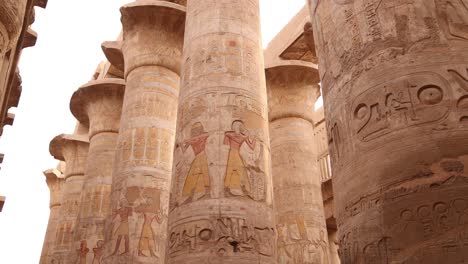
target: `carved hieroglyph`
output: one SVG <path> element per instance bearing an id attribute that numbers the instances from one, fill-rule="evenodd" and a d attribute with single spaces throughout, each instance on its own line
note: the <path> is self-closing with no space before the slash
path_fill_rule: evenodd
<path id="1" fill-rule="evenodd" d="M 179 109 L 170 206 L 169 237 L 166 260 L 167 264 L 184 263 L 276 263 L 276 236 L 272 203 L 272 184 L 271 180 L 266 90 L 260 37 L 259 8 L 257 0 L 198 1 L 188 0 L 187 5 L 187 18 L 183 60 L 182 84 Z"/>
<path id="2" fill-rule="evenodd" d="M 84 135 L 66 135 L 62 134 L 54 138 L 50 143 L 49 150 L 52 156 L 57 159 L 66 162 L 66 169 L 64 173 L 65 182 L 63 188 L 63 194 L 60 212 L 60 216 L 57 225 L 55 235 L 55 243 L 53 251 L 50 255 L 50 263 L 67 263 L 66 258 L 68 254 L 72 249 L 73 239 L 76 232 L 76 223 L 81 204 L 81 195 L 85 178 L 84 172 L 86 165 L 88 150 L 89 148 L 88 137 Z"/>
<path id="3" fill-rule="evenodd" d="M 100 80 L 94 80 L 81 87 L 73 94 L 70 104 L 70 108 L 73 114 L 81 123 L 89 127 L 89 150 L 87 163 L 85 171 L 86 178 L 81 196 L 81 205 L 73 245 L 68 258 L 68 263 L 76 263 L 80 260 L 86 261 L 78 263 L 101 263 L 103 257 L 99 250 L 93 250 L 104 242 L 104 227 L 106 219 L 110 216 L 110 198 L 112 179 L 112 167 L 115 157 L 115 151 L 119 128 L 125 87 L 125 82 L 121 79 L 105 78 Z M 78 250 L 85 242 L 93 251 L 83 256 L 83 250 Z"/>
<path id="4" fill-rule="evenodd" d="M 387 0 L 310 0 L 310 6 L 318 51 L 331 156 L 333 168 L 335 197 L 340 245 L 340 256 L 342 263 L 468 263 L 468 222 L 466 218 L 468 211 L 468 176 L 465 167 L 468 161 L 468 0 Z"/>
<path id="5" fill-rule="evenodd" d="M 270 127 L 273 184 L 275 203 L 278 240 L 278 263 L 302 264 L 306 263 L 329 264 L 329 254 L 327 232 L 321 189 L 321 181 L 320 172 L 317 161 L 317 151 L 313 134 L 314 130 L 312 118 L 314 108 L 314 104 L 320 93 L 318 70 L 307 63 L 299 61 L 286 61 L 281 64 L 268 67 L 266 73 Z"/>
<path id="6" fill-rule="evenodd" d="M 46 178 L 46 182 L 49 188 L 50 194 L 50 201 L 49 206 L 50 210 L 49 219 L 45 236 L 40 260 L 40 264 L 47 264 L 52 263 L 52 258 L 53 252 L 55 245 L 55 238 L 57 227 L 59 223 L 61 206 L 63 201 L 63 191 L 64 179 L 61 172 L 56 169 L 50 169 L 43 172 Z"/>
<path id="7" fill-rule="evenodd" d="M 106 243 L 103 263 L 164 263 L 167 234 L 167 222 L 169 194 L 179 91 L 181 59 L 185 21 L 185 8 L 177 4 L 163 1 L 137 1 L 121 8 L 123 29 L 123 39 L 122 50 L 125 67 L 126 88 L 114 167 L 111 200 L 111 216 L 106 224 Z"/>

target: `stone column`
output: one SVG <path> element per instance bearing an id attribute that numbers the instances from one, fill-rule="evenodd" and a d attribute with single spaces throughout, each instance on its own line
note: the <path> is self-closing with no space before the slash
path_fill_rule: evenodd
<path id="1" fill-rule="evenodd" d="M 278 65 L 269 66 L 266 70 L 271 142 L 272 169 L 278 238 L 278 263 L 306 263 L 329 264 L 329 254 L 327 233 L 322 196 L 320 171 L 317 161 L 318 157 L 314 137 L 313 116 L 314 104 L 320 93 L 318 71 L 312 64 L 300 61 L 285 61 Z"/>
<path id="2" fill-rule="evenodd" d="M 113 183 L 111 199 L 112 217 L 108 225 L 106 247 L 109 263 L 163 263 L 165 255 L 169 193 L 180 78 L 179 77 L 185 20 L 185 7 L 164 1 L 137 1 L 121 8 L 123 29 L 123 38 L 122 51 L 125 63 L 126 88 L 115 163 L 113 173 Z"/>
<path id="3" fill-rule="evenodd" d="M 81 204 L 81 195 L 85 178 L 84 171 L 85 169 L 89 145 L 87 136 L 75 135 L 67 135 L 63 134 L 54 138 L 50 143 L 49 150 L 52 156 L 57 159 L 66 162 L 66 169 L 64 173 L 65 182 L 63 188 L 63 195 L 61 207 L 60 216 L 56 230 L 55 244 L 53 252 L 51 255 L 50 263 L 68 263 L 66 257 L 72 249 L 72 244 L 76 228 L 76 223 Z"/>
<path id="4" fill-rule="evenodd" d="M 183 60 L 184 64 L 178 119 L 170 209 L 169 229 L 170 233 L 168 250 L 167 263 L 237 263 L 276 263 L 276 245 L 275 218 L 273 210 L 266 87 L 260 35 L 259 6 L 258 0 L 201 1 L 189 0 L 187 4 L 187 18 Z"/>
<path id="5" fill-rule="evenodd" d="M 110 209 L 110 199 L 112 180 L 112 167 L 115 157 L 115 152 L 120 123 L 121 113 L 125 88 L 125 83 L 123 79 L 105 78 L 104 79 L 91 81 L 77 90 L 71 98 L 70 107 L 71 111 L 77 120 L 84 126 L 89 126 L 89 151 L 85 173 L 86 177 L 81 198 L 81 205 L 76 232 L 74 238 L 74 244 L 69 259 L 69 263 L 76 263 L 77 259 L 85 260 L 89 263 L 102 260 L 104 252 L 104 227 L 106 219 L 111 216 Z M 89 248 L 89 253 L 84 249 L 83 244 Z"/>
<path id="6" fill-rule="evenodd" d="M 353 0 L 309 0 L 318 54 L 333 171 L 333 181 L 340 246 L 341 263 L 426 263 L 462 263 L 468 261 L 468 245 L 463 242 L 468 233 L 468 178 L 467 174 L 468 154 L 468 4 L 466 0 L 403 1 Z"/>
<path id="7" fill-rule="evenodd" d="M 46 178 L 46 182 L 50 192 L 50 202 L 49 204 L 50 212 L 48 224 L 45 236 L 40 260 L 40 264 L 47 264 L 51 263 L 50 255 L 52 255 L 55 246 L 56 240 L 56 232 L 59 222 L 61 215 L 60 216 L 61 207 L 63 200 L 63 192 L 64 179 L 61 172 L 56 169 L 50 169 L 43 172 Z"/>

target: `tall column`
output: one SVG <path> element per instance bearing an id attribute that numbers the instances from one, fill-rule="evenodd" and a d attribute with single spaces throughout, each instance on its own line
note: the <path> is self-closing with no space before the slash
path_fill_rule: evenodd
<path id="1" fill-rule="evenodd" d="M 50 192 L 50 201 L 49 205 L 50 211 L 48 224 L 45 236 L 40 260 L 40 264 L 47 264 L 51 263 L 50 255 L 52 255 L 55 245 L 57 225 L 59 224 L 61 207 L 63 200 L 63 191 L 64 179 L 61 172 L 56 169 L 50 169 L 43 172 L 46 178 L 46 182 Z"/>
<path id="2" fill-rule="evenodd" d="M 104 227 L 106 219 L 111 216 L 110 207 L 110 199 L 112 180 L 112 167 L 115 157 L 115 152 L 120 123 L 121 113 L 125 88 L 125 83 L 123 79 L 105 78 L 104 79 L 91 81 L 77 90 L 71 98 L 70 107 L 71 111 L 80 123 L 89 127 L 89 150 L 85 172 L 86 177 L 81 198 L 81 204 L 73 246 L 68 259 L 69 263 L 77 263 L 78 260 L 87 261 L 79 263 L 100 263 L 104 253 Z"/>
<path id="3" fill-rule="evenodd" d="M 320 69 L 334 178 L 333 182 L 340 244 L 340 256 L 342 263 L 462 263 L 468 261 L 468 244 L 463 242 L 468 233 L 468 178 L 465 169 L 468 163 L 468 2 L 464 0 L 405 1 L 353 0 L 309 0 L 320 62 Z"/>
<path id="4" fill-rule="evenodd" d="M 167 220 L 170 183 L 180 77 L 179 77 L 185 20 L 185 7 L 164 1 L 137 1 L 121 8 L 123 29 L 123 44 L 122 48 L 125 64 L 126 87 L 115 163 L 113 173 L 113 182 L 111 200 L 112 216 L 108 225 L 106 247 L 109 263 L 164 263 L 167 232 Z"/>
<path id="5" fill-rule="evenodd" d="M 81 204 L 81 195 L 85 178 L 84 170 L 85 170 L 89 144 L 86 136 L 76 135 L 67 135 L 63 134 L 54 138 L 50 143 L 49 150 L 52 156 L 57 159 L 66 162 L 66 169 L 64 173 L 65 182 L 63 188 L 63 195 L 61 207 L 60 216 L 56 230 L 55 244 L 53 252 L 51 255 L 50 263 L 67 263 L 66 257 L 72 249 L 72 244 L 76 228 L 76 223 Z"/>
<path id="6" fill-rule="evenodd" d="M 275 65 L 267 68 L 266 73 L 270 127 L 273 184 L 276 213 L 276 220 L 278 236 L 278 262 L 297 264 L 306 263 L 329 264 L 329 254 L 326 224 L 321 187 L 322 183 L 317 158 L 317 150 L 314 139 L 314 130 L 312 117 L 314 110 L 314 103 L 320 94 L 318 70 L 307 63 L 299 61 L 287 61 L 279 65 Z"/>
<path id="7" fill-rule="evenodd" d="M 167 264 L 182 263 L 276 263 L 276 247 L 275 220 L 273 210 L 266 89 L 260 31 L 258 0 L 199 1 L 189 0 L 187 4 L 187 17 L 183 59 L 184 63 L 178 119 L 170 209 L 169 229 L 170 233 L 167 260 Z"/>

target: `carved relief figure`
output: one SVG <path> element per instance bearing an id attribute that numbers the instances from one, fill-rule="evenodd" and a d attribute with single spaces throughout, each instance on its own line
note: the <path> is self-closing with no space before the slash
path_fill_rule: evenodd
<path id="1" fill-rule="evenodd" d="M 82 240 L 80 244 L 80 248 L 76 250 L 78 254 L 78 259 L 77 263 L 80 264 L 86 264 L 86 258 L 89 251 L 89 248 L 87 248 L 87 244 L 86 240 Z"/>
<path id="2" fill-rule="evenodd" d="M 94 257 L 93 258 L 92 264 L 101 264 L 102 259 L 104 252 L 104 241 L 102 240 L 98 240 L 95 248 L 93 248 Z"/>
<path id="3" fill-rule="evenodd" d="M 204 130 L 203 126 L 199 121 L 191 127 L 191 138 L 180 144 L 184 152 L 188 149 L 189 146 L 192 147 L 195 157 L 191 165 L 182 190 L 182 203 L 189 200 L 194 201 L 198 200 L 208 195 L 209 195 L 210 181 L 207 158 L 205 150 L 207 140 L 209 136 Z"/>
<path id="4" fill-rule="evenodd" d="M 251 196 L 251 185 L 247 169 L 243 159 L 241 156 L 240 151 L 242 144 L 246 143 L 252 151 L 255 148 L 256 138 L 252 138 L 244 125 L 243 121 L 237 120 L 232 123 L 232 131 L 225 132 L 224 144 L 230 146 L 230 148 L 227 165 L 224 183 L 225 190 L 230 194 L 236 196 L 242 196 L 246 195 Z"/>
<path id="5" fill-rule="evenodd" d="M 162 221 L 162 214 L 160 208 L 160 190 L 154 190 L 150 193 L 153 195 L 149 195 L 143 191 L 144 195 L 144 200 L 143 204 L 134 209 L 137 212 L 142 213 L 143 219 L 144 220 L 141 231 L 140 238 L 138 246 L 138 256 L 149 257 L 144 253 L 148 252 L 151 257 L 158 257 L 155 251 L 155 239 L 154 232 L 152 227 L 152 223 L 155 219 L 160 225 Z"/>
<path id="6" fill-rule="evenodd" d="M 449 39 L 459 39 L 468 40 L 468 0 L 435 0 L 439 17 L 442 27 L 446 34 Z"/>
<path id="7" fill-rule="evenodd" d="M 308 233 L 307 225 L 303 216 L 299 215 L 294 217 L 293 222 L 285 221 L 282 223 L 278 224 L 278 260 L 280 264 L 303 264 L 324 263 L 328 263 L 328 245 L 325 239 L 325 235 L 323 230 L 320 231 L 318 239 L 311 239 Z"/>
<path id="8" fill-rule="evenodd" d="M 129 205 L 127 200 L 123 198 L 120 202 L 120 208 L 115 211 L 113 215 L 113 220 L 118 216 L 119 216 L 120 220 L 119 224 L 115 232 L 116 237 L 117 235 L 117 240 L 114 251 L 111 255 L 116 255 L 119 251 L 121 241 L 124 239 L 124 252 L 120 254 L 123 255 L 129 252 L 129 224 L 128 219 L 132 214 L 132 209 Z"/>

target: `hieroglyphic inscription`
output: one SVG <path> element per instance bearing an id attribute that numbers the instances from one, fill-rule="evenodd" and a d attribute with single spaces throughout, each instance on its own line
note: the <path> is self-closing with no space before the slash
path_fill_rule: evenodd
<path id="1" fill-rule="evenodd" d="M 209 116 L 215 116 L 223 108 L 231 108 L 233 111 L 233 116 L 237 116 L 244 112 L 251 112 L 256 115 L 262 117 L 266 116 L 267 111 L 263 104 L 254 98 L 247 95 L 231 92 L 211 92 L 202 97 L 198 97 L 194 99 L 189 103 L 180 108 L 179 113 L 179 124 L 183 127 L 190 123 L 194 119 L 198 118 L 203 114 Z"/>
<path id="2" fill-rule="evenodd" d="M 255 53 L 256 43 L 255 43 L 248 39 L 240 36 L 230 36 L 224 38 L 221 43 L 218 41 L 212 41 L 207 44 L 205 43 L 197 48 L 193 56 L 186 59 L 186 67 L 183 74 L 184 76 L 184 82 L 183 86 L 187 85 L 188 81 L 204 76 L 205 74 L 228 73 L 235 76 L 245 76 L 258 83 L 258 66 L 255 58 L 259 55 Z"/>
<path id="3" fill-rule="evenodd" d="M 94 217 L 104 217 L 108 215 L 109 208 L 108 208 L 111 190 L 111 186 L 107 185 L 102 185 L 100 186 L 89 186 L 84 190 L 83 195 L 84 199 L 82 200 L 81 213 L 80 218 Z"/>
<path id="4" fill-rule="evenodd" d="M 235 253 L 245 253 L 260 254 L 266 256 L 272 256 L 275 251 L 275 229 L 271 227 L 258 227 L 246 222 L 244 218 L 224 217 L 205 220 L 199 220 L 184 224 L 179 225 L 171 229 L 169 245 L 169 253 L 172 255 L 182 254 L 190 252 L 201 252 L 209 250 L 213 250 L 219 255 Z"/>
<path id="5" fill-rule="evenodd" d="M 457 104 L 458 119 L 460 127 L 468 127 L 468 66 L 462 66 L 458 67 L 453 67 L 447 71 L 458 86 L 459 90 L 463 95 L 458 99 Z"/>
<path id="6" fill-rule="evenodd" d="M 412 208 L 404 209 L 401 211 L 399 220 L 396 224 L 399 232 L 401 232 L 402 236 L 405 240 L 405 243 L 411 243 L 417 236 L 412 235 L 407 231 L 415 232 L 422 235 L 426 239 L 442 235 L 456 227 L 468 225 L 468 202 L 465 197 L 461 197 L 445 201 L 438 201 L 430 203 L 425 203 Z M 409 235 L 405 235 L 406 232 Z"/>
<path id="7" fill-rule="evenodd" d="M 157 166 L 168 171 L 171 170 L 172 158 L 172 149 L 171 142 L 173 142 L 173 132 L 163 129 L 151 127 L 143 127 L 139 128 L 135 128 L 122 135 L 125 139 L 120 141 L 123 146 L 120 147 L 121 151 L 121 155 L 120 160 L 127 165 L 132 166 L 144 165 L 153 166 Z"/>
<path id="8" fill-rule="evenodd" d="M 316 226 L 312 228 L 313 224 L 306 220 L 303 215 L 292 215 L 287 219 L 280 219 L 277 225 L 278 249 L 278 263 L 285 263 L 297 264 L 310 263 L 328 263 L 328 243 L 325 238 L 325 229 L 318 231 L 319 235 L 314 233 L 321 228 Z"/>
<path id="9" fill-rule="evenodd" d="M 364 6 L 364 11 L 368 28 L 368 36 L 373 40 L 371 41 L 376 41 L 382 39 L 382 35 L 380 23 L 380 20 L 377 13 L 377 10 L 379 6 L 379 3 L 377 2 L 366 0 Z"/>
<path id="10" fill-rule="evenodd" d="M 63 248 L 67 248 L 73 242 L 75 226 L 75 221 L 71 220 L 69 221 L 63 221 L 59 224 L 57 225 L 55 241 L 55 247 L 58 249 Z"/>
<path id="11" fill-rule="evenodd" d="M 409 127 L 433 123 L 442 120 L 447 117 L 450 107 L 451 94 L 448 88 L 447 81 L 437 74 L 429 72 L 422 72 L 408 75 L 377 86 L 370 89 L 357 97 L 354 101 L 352 115 L 350 119 L 352 130 L 359 140 L 366 142 L 396 131 Z"/>
<path id="12" fill-rule="evenodd" d="M 439 24 L 440 24 L 445 34 L 448 39 L 461 40 L 468 40 L 468 0 L 435 0 L 437 13 L 438 13 Z"/>

